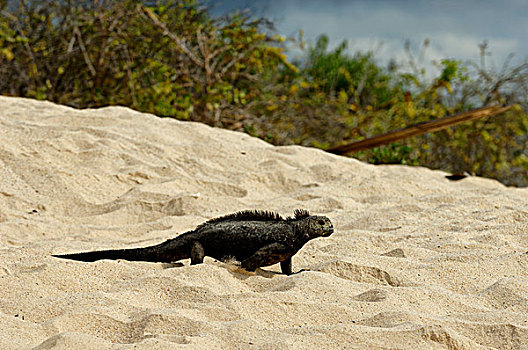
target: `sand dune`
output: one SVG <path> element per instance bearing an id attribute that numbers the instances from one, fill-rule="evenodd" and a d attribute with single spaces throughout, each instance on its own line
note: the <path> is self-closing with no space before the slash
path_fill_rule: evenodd
<path id="1" fill-rule="evenodd" d="M 355 348 L 362 349 L 528 349 L 528 189 L 508 188 L 493 180 L 473 177 L 450 183 L 443 172 L 402 166 L 373 166 L 318 150 L 294 146 L 275 147 L 247 135 L 197 124 L 165 119 L 119 107 L 79 110 L 27 99 L 0 97 L 0 349 L 247 349 Z M 281 275 L 278 265 L 248 273 L 234 265 L 207 258 L 204 264 L 192 266 L 123 261 L 77 262 L 54 258 L 50 254 L 151 245 L 173 237 L 213 217 L 244 209 L 268 209 L 289 216 L 296 207 L 330 217 L 337 231 L 332 236 L 311 241 L 293 258 L 294 270 L 310 270 L 290 276 Z"/>

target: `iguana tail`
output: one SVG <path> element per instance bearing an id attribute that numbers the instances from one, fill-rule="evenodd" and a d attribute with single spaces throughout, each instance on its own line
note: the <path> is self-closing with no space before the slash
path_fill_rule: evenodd
<path id="1" fill-rule="evenodd" d="M 167 254 L 167 249 L 162 249 L 160 245 L 142 248 L 123 249 L 113 250 L 108 250 L 85 252 L 60 255 L 51 255 L 54 257 L 89 262 L 106 259 L 113 260 L 121 259 L 131 261 L 163 262 L 170 262 L 178 260 L 170 254 Z"/>

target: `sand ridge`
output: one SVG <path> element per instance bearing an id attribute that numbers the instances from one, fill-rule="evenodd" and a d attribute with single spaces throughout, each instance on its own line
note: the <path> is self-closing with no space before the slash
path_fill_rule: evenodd
<path id="1" fill-rule="evenodd" d="M 0 96 L 0 349 L 164 349 L 245 348 L 268 349 L 330 348 L 390 349 L 528 349 L 528 189 L 508 188 L 493 180 L 473 177 L 451 183 L 441 171 L 402 166 L 374 166 L 314 149 L 295 146 L 275 147 L 245 134 L 213 128 L 201 124 L 160 118 L 121 107 L 81 110 L 33 100 Z M 173 237 L 213 217 L 244 209 L 267 209 L 289 216 L 298 207 L 332 218 L 336 231 L 332 236 L 309 242 L 293 259 L 293 268 L 311 271 L 284 277 L 276 265 L 250 274 L 232 265 L 206 258 L 204 265 L 188 266 L 123 261 L 76 262 L 52 258 L 50 254 L 151 245 Z"/>

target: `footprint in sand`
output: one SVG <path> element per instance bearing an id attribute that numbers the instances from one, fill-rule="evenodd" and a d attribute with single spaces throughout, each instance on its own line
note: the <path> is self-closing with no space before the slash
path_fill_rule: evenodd
<path id="1" fill-rule="evenodd" d="M 363 320 L 359 321 L 358 324 L 365 326 L 373 327 L 386 328 L 391 328 L 396 327 L 403 324 L 414 324 L 418 325 L 422 323 L 422 321 L 419 316 L 407 312 L 393 311 L 388 311 L 386 312 L 381 312 L 373 316 Z"/>
<path id="2" fill-rule="evenodd" d="M 371 266 L 360 265 L 341 260 L 335 260 L 324 264 L 316 270 L 328 273 L 341 278 L 356 282 L 383 285 L 389 285 L 395 287 L 410 285 L 409 283 L 404 283 L 402 280 L 379 268 Z"/>
<path id="3" fill-rule="evenodd" d="M 499 309 L 504 309 L 513 308 L 519 312 L 528 312 L 528 277 L 522 277 L 520 276 L 516 278 L 505 278 L 496 282 L 482 291 L 479 295 L 488 300 L 489 304 L 494 308 Z"/>
<path id="4" fill-rule="evenodd" d="M 388 252 L 381 254 L 382 256 L 398 258 L 406 258 L 406 256 L 402 248 L 397 248 Z"/>
<path id="5" fill-rule="evenodd" d="M 379 289 L 372 289 L 365 292 L 355 296 L 354 299 L 358 301 L 369 302 L 380 302 L 386 300 L 388 296 L 388 294 L 385 290 Z"/>
<path id="6" fill-rule="evenodd" d="M 47 323 L 62 334 L 72 332 L 86 334 L 107 340 L 113 343 L 126 344 L 138 343 L 145 339 L 167 334 L 174 335 L 165 339 L 172 342 L 181 343 L 187 343 L 186 337 L 198 336 L 202 331 L 204 327 L 203 323 L 178 315 L 165 315 L 154 313 L 149 313 L 141 316 L 130 322 L 123 322 L 103 314 L 91 313 L 79 313 L 75 314 L 64 314 Z M 41 349 L 52 349 L 45 346 L 47 341 L 41 344 Z"/>

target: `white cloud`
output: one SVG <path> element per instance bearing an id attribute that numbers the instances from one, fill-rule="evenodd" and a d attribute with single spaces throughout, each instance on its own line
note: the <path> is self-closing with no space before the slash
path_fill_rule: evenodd
<path id="1" fill-rule="evenodd" d="M 330 37 L 330 46 L 336 46 L 343 40 L 348 40 L 350 51 L 375 51 L 376 56 L 384 64 L 392 58 L 404 63 L 407 59 L 404 50 L 404 42 L 409 39 L 416 55 L 425 38 L 430 39 L 431 44 L 424 57 L 424 64 L 430 66 L 430 61 L 445 58 L 465 60 L 479 60 L 479 44 L 486 40 L 489 44 L 487 50 L 493 54 L 487 60 L 499 68 L 510 53 L 515 53 L 518 61 L 528 57 L 528 32 L 526 28 L 526 15 L 528 11 L 528 0 L 504 0 L 500 1 L 484 0 L 445 0 L 439 1 L 379 0 L 266 0 L 257 2 L 246 0 L 220 0 L 236 7 L 249 5 L 260 9 L 259 14 L 276 19 L 277 28 L 283 35 L 296 36 L 300 28 L 304 30 L 305 38 L 314 42 L 317 36 L 324 33 Z"/>

